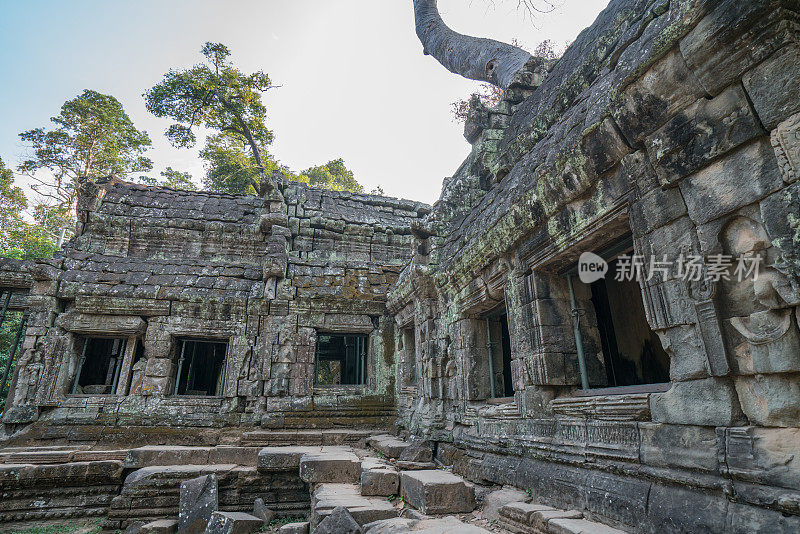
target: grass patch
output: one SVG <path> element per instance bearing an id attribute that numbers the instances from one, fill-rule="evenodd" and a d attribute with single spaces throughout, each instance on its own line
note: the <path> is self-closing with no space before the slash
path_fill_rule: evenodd
<path id="1" fill-rule="evenodd" d="M 29 527 L 25 528 L 10 530 L 8 534 L 69 534 L 79 532 L 83 534 L 96 534 L 100 532 L 101 528 L 100 523 L 101 519 L 94 519 L 82 523 L 68 524 L 55 524 Z"/>

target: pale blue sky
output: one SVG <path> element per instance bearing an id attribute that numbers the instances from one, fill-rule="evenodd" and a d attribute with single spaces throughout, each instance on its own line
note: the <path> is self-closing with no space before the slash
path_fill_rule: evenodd
<path id="1" fill-rule="evenodd" d="M 271 153 L 296 171 L 341 156 L 368 190 L 380 184 L 387 194 L 429 202 L 437 200 L 443 177 L 451 175 L 471 149 L 462 136 L 462 125 L 452 122 L 450 103 L 471 93 L 477 85 L 451 74 L 424 54 L 414 32 L 412 0 L 140 0 L 134 1 L 84 0 L 0 0 L 0 155 L 9 166 L 16 166 L 25 154 L 17 133 L 39 126 L 47 126 L 64 101 L 89 88 L 116 96 L 138 128 L 148 130 L 155 147 L 147 154 L 154 160 L 156 173 L 167 166 L 191 172 L 198 183 L 204 171 L 196 150 L 172 149 L 162 134 L 169 123 L 147 113 L 141 95 L 169 69 L 188 67 L 200 60 L 199 49 L 205 41 L 221 41 L 231 48 L 234 62 L 244 71 L 264 69 L 280 87 L 264 96 L 275 138 Z M 530 49 L 543 40 L 570 41 L 595 19 L 607 0 L 567 0 L 554 12 L 531 21 L 516 9 L 516 0 L 464 0 L 439 0 L 443 16 L 455 30 L 509 41 L 514 37 Z"/>

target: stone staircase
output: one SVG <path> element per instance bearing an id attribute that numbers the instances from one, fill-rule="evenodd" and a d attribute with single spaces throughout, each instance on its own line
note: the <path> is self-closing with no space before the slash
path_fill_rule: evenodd
<path id="1" fill-rule="evenodd" d="M 488 532 L 550 534 L 624 534 L 619 530 L 591 520 L 578 511 L 566 511 L 528 502 L 524 493 L 514 488 L 493 491 L 476 486 L 444 468 L 436 468 L 430 445 L 406 442 L 392 435 L 349 435 L 344 431 L 321 433 L 292 432 L 297 444 L 288 444 L 289 436 L 249 435 L 238 444 L 201 447 L 159 445 L 117 450 L 90 450 L 84 446 L 23 447 L 0 449 L 0 483 L 9 498 L 0 505 L 0 515 L 12 520 L 65 517 L 69 502 L 56 499 L 60 479 L 79 490 L 88 515 L 106 515 L 105 530 L 124 530 L 139 521 L 174 520 L 178 514 L 181 481 L 213 473 L 219 487 L 219 525 L 237 523 L 236 514 L 250 513 L 257 499 L 280 517 L 306 515 L 309 521 L 281 526 L 282 534 L 327 533 L 326 521 L 331 515 L 345 516 L 365 534 L 424 532 L 430 534 L 457 532 L 484 534 Z M 26 511 L 24 501 L 33 502 L 40 491 L 50 497 L 54 510 Z M 20 475 L 31 482 L 15 490 Z M 259 441 L 273 444 L 259 447 Z M 46 488 L 41 486 L 42 480 L 49 481 Z M 99 496 L 89 500 L 83 494 Z"/>

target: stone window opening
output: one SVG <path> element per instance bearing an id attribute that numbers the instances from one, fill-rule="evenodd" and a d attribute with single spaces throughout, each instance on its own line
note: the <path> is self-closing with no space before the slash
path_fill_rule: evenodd
<path id="1" fill-rule="evenodd" d="M 226 341 L 194 339 L 179 339 L 177 344 L 178 356 L 173 394 L 184 396 L 220 396 L 223 389 L 225 377 L 224 368 L 226 359 L 228 343 Z"/>
<path id="2" fill-rule="evenodd" d="M 346 334 L 324 333 L 319 332 L 317 336 L 317 342 L 315 360 L 315 384 L 322 386 L 355 385 L 366 385 L 366 372 L 367 334 Z"/>
<path id="3" fill-rule="evenodd" d="M 400 341 L 405 367 L 405 372 L 406 384 L 414 387 L 417 383 L 417 370 L 416 368 L 417 362 L 415 328 L 412 326 L 401 329 Z"/>
<path id="4" fill-rule="evenodd" d="M 127 339 L 123 338 L 85 337 L 83 343 L 74 381 L 71 390 L 71 394 L 102 395 L 115 395 L 117 392 L 123 360 L 126 351 Z"/>
<path id="5" fill-rule="evenodd" d="M 488 360 L 488 375 L 490 379 L 490 398 L 496 399 L 514 397 L 514 392 L 511 365 L 511 345 L 508 318 L 505 307 L 484 317 L 486 328 Z"/>
<path id="6" fill-rule="evenodd" d="M 582 390 L 592 390 L 585 372 L 585 355 L 583 351 L 583 333 L 587 332 L 598 339 L 605 369 L 606 387 L 615 388 L 669 383 L 669 357 L 662 347 L 660 339 L 648 324 L 641 294 L 641 288 L 637 280 L 616 280 L 617 260 L 624 254 L 633 254 L 632 239 L 628 237 L 609 248 L 596 253 L 608 261 L 608 269 L 605 277 L 589 284 L 583 284 L 576 275 L 577 267 L 567 274 L 571 288 L 571 314 L 581 370 Z M 580 284 L 588 287 L 594 320 L 590 321 L 585 310 L 575 303 L 574 290 Z"/>

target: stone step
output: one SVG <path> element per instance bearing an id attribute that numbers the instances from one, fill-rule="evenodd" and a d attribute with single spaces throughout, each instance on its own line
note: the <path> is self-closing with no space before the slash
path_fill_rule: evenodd
<path id="1" fill-rule="evenodd" d="M 411 445 L 410 443 L 388 434 L 379 434 L 381 435 L 372 436 L 367 439 L 367 444 L 374 449 L 389 458 L 398 459 L 404 450 Z"/>
<path id="2" fill-rule="evenodd" d="M 625 532 L 600 523 L 585 520 L 581 512 L 576 510 L 562 510 L 543 505 L 521 502 L 514 502 L 502 506 L 499 511 L 499 523 L 506 529 L 518 534 L 623 534 Z"/>
<path id="3" fill-rule="evenodd" d="M 294 430 L 286 431 L 260 430 L 245 432 L 241 437 L 241 446 L 256 446 L 260 447 L 275 446 L 308 446 L 363 445 L 368 437 L 375 433 L 375 430 L 353 429 L 341 429 L 329 430 Z"/>
<path id="4" fill-rule="evenodd" d="M 361 461 L 353 452 L 346 448 L 323 448 L 318 451 L 308 452 L 302 455 L 299 466 L 300 477 L 303 481 L 311 484 L 328 483 L 359 483 L 361 475 Z"/>
<path id="5" fill-rule="evenodd" d="M 231 464 L 251 466 L 256 466 L 260 448 L 256 447 L 226 446 L 204 447 L 174 446 L 145 446 L 128 450 L 125 459 L 125 467 L 134 469 L 156 465 L 187 465 L 216 464 Z"/>
<path id="6" fill-rule="evenodd" d="M 431 515 L 444 514 L 467 513 L 473 511 L 475 504 L 474 486 L 460 477 L 444 470 L 420 470 L 416 471 L 401 472 L 401 494 L 405 501 L 422 513 Z"/>
<path id="7" fill-rule="evenodd" d="M 300 461 L 304 454 L 322 450 L 317 446 L 269 446 L 261 449 L 258 454 L 257 467 L 260 472 L 269 472 L 293 470 L 298 470 L 300 466 Z"/>
<path id="8" fill-rule="evenodd" d="M 366 458 L 361 461 L 361 476 L 360 480 L 361 494 L 365 496 L 382 496 L 387 497 L 393 495 L 399 495 L 399 473 L 389 464 L 377 458 Z"/>
<path id="9" fill-rule="evenodd" d="M 488 530 L 477 526 L 464 523 L 457 518 L 452 516 L 448 516 L 441 518 L 430 518 L 420 519 L 398 518 L 377 521 L 364 526 L 364 534 L 397 534 L 407 532 L 418 532 L 421 534 L 491 534 Z"/>
<path id="10" fill-rule="evenodd" d="M 386 498 L 361 496 L 358 484 L 324 483 L 317 486 L 313 493 L 311 505 L 311 521 L 312 529 L 338 506 L 344 506 L 357 522 L 361 525 L 398 516 L 398 510 Z"/>
<path id="11" fill-rule="evenodd" d="M 583 519 L 575 519 L 557 518 L 549 521 L 547 525 L 547 534 L 627 534 L 623 531 L 604 524 Z"/>

